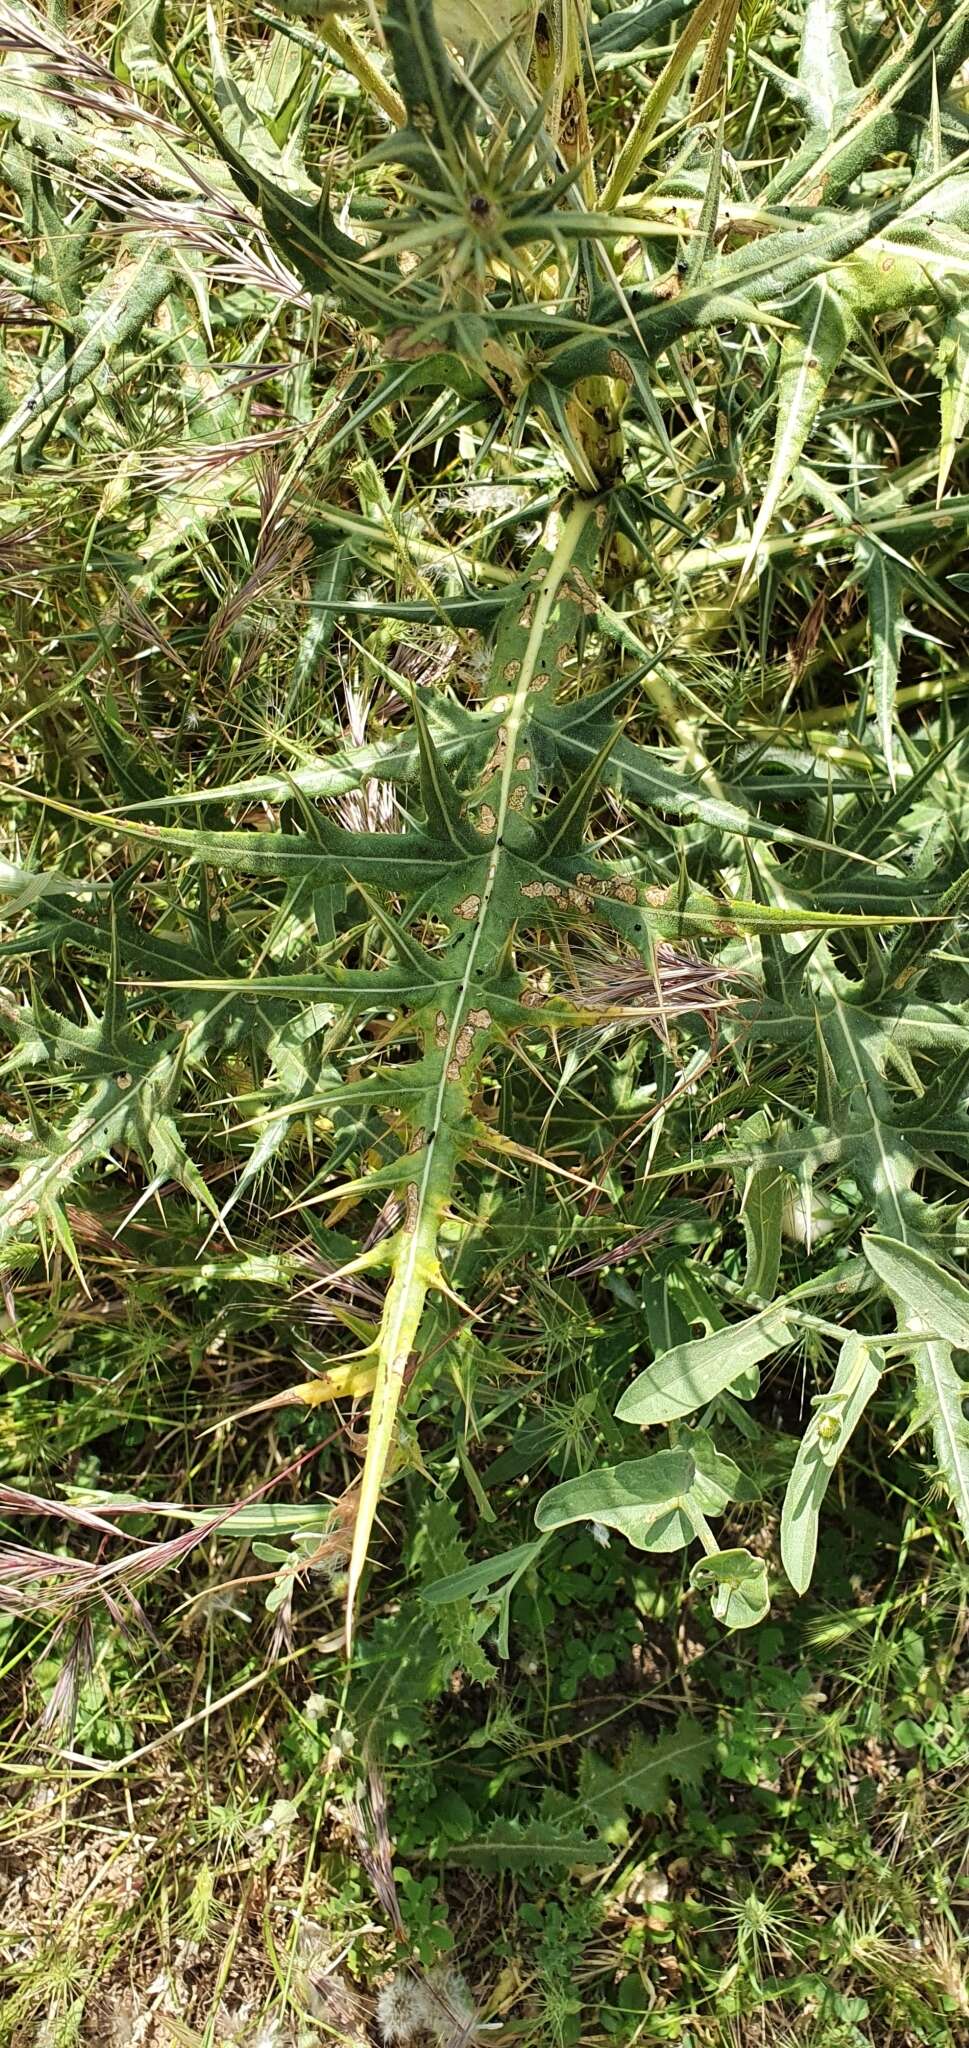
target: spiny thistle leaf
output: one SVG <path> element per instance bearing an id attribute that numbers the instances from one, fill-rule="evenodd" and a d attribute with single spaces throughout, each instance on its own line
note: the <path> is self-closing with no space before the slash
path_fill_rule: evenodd
<path id="1" fill-rule="evenodd" d="M 892 789 L 896 782 L 893 740 L 893 725 L 904 620 L 902 605 L 902 578 L 897 564 L 882 550 L 862 538 L 856 552 L 862 583 L 868 602 L 872 647 L 872 691 L 879 737 Z"/>
<path id="2" fill-rule="evenodd" d="M 829 383 L 847 344 L 848 327 L 844 309 L 831 285 L 824 279 L 808 290 L 798 311 L 797 332 L 784 338 L 778 377 L 778 407 L 773 454 L 766 488 L 749 543 L 747 557 L 741 569 L 739 589 L 743 591 L 776 508 L 792 476 L 824 398 Z"/>
<path id="3" fill-rule="evenodd" d="M 937 365 L 941 383 L 941 411 L 942 433 L 940 446 L 937 503 L 941 505 L 954 460 L 969 421 L 969 314 L 961 307 L 956 307 L 949 316 L 944 329 Z"/>
<path id="4" fill-rule="evenodd" d="M 608 1858 L 608 1844 L 624 1837 L 630 1817 L 640 1818 L 661 1811 L 674 1785 L 697 1786 L 713 1760 L 713 1742 L 696 1721 L 683 1714 L 672 1729 L 654 1741 L 636 1733 L 613 1765 L 591 1750 L 584 1751 L 580 1770 L 578 1796 L 550 1815 L 522 1823 L 496 1823 L 485 1833 L 461 1844 L 461 1861 L 478 1867 L 512 1871 L 533 1865 L 542 1868 L 594 1866 Z"/>

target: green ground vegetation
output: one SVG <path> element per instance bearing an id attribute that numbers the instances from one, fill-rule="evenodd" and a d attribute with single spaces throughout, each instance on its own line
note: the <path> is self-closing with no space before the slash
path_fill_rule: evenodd
<path id="1" fill-rule="evenodd" d="M 880 0 L 481 1 L 178 0 L 0 3 L 0 644 L 2 700 L 0 1332 L 1 2048 L 284 2048 L 678 2043 L 695 2048 L 936 2048 L 965 2039 L 969 1596 L 967 743 L 969 312 L 969 9 Z"/>

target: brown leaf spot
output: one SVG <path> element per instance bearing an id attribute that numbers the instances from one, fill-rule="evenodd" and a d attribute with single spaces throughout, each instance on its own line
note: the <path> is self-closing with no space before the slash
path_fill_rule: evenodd
<path id="1" fill-rule="evenodd" d="M 531 899 L 547 899 L 556 901 L 564 906 L 567 901 L 566 895 L 559 885 L 551 881 L 544 881 L 535 880 L 522 886 L 521 894 L 525 897 Z"/>

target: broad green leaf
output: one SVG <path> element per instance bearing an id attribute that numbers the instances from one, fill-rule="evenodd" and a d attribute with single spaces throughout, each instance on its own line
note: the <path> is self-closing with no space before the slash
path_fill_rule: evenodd
<path id="1" fill-rule="evenodd" d="M 507 1578 L 520 1576 L 537 1558 L 544 1546 L 540 1539 L 515 1546 L 505 1552 L 462 1569 L 423 1587 L 420 1596 L 428 1605 L 437 1606 L 466 1599 L 476 1602 L 489 1599 Z"/>
<path id="2" fill-rule="evenodd" d="M 620 1420 L 646 1426 L 670 1422 L 706 1405 L 740 1376 L 767 1359 L 791 1341 L 791 1327 L 779 1308 L 673 1349 L 654 1362 L 624 1393 L 615 1411 Z"/>
<path id="3" fill-rule="evenodd" d="M 876 1346 L 849 1331 L 842 1346 L 836 1371 L 827 1395 L 818 1402 L 798 1450 L 785 1494 L 781 1524 L 781 1556 L 787 1576 L 798 1593 L 806 1592 L 813 1572 L 817 1545 L 819 1513 L 835 1465 L 879 1383 L 884 1363 Z"/>
<path id="4" fill-rule="evenodd" d="M 783 340 L 777 386 L 777 416 L 773 449 L 767 483 L 740 574 L 739 588 L 742 592 L 757 561 L 758 551 L 785 489 L 792 476 L 823 402 L 827 387 L 848 343 L 848 320 L 837 294 L 823 277 L 807 292 L 798 312 L 798 329 Z"/>
<path id="5" fill-rule="evenodd" d="M 690 1498 L 697 1470 L 691 1457 L 684 1452 L 661 1451 L 646 1459 L 587 1473 L 556 1486 L 543 1496 L 535 1511 L 536 1526 L 545 1533 L 579 1521 L 593 1521 L 620 1532 L 638 1549 L 660 1552 L 675 1551 L 688 1545 L 695 1535 L 694 1513 L 699 1508 Z"/>
<path id="6" fill-rule="evenodd" d="M 764 1160 L 750 1167 L 741 1181 L 742 1195 L 741 1212 L 744 1226 L 747 1253 L 746 1290 L 753 1299 L 770 1301 L 775 1294 L 780 1264 L 782 1223 L 789 1194 L 789 1184 L 782 1170 L 770 1156 L 770 1124 L 765 1112 L 759 1111 L 741 1126 L 743 1139 L 752 1146 L 763 1145 Z"/>
<path id="7" fill-rule="evenodd" d="M 746 1289 L 754 1299 L 770 1299 L 776 1288 L 780 1264 L 782 1222 L 788 1197 L 788 1185 L 782 1172 L 772 1164 L 755 1167 L 748 1177 L 744 1193 L 742 1214 L 747 1247 Z"/>
<path id="8" fill-rule="evenodd" d="M 672 1423 L 670 1432 L 673 1448 L 687 1453 L 693 1460 L 696 1470 L 690 1495 L 705 1515 L 721 1516 L 731 1501 L 748 1502 L 757 1498 L 757 1489 L 732 1458 L 720 1451 L 707 1431 L 693 1428 L 683 1423 Z"/>
<path id="9" fill-rule="evenodd" d="M 736 1548 L 705 1557 L 697 1562 L 691 1573 L 691 1585 L 706 1590 L 712 1589 L 711 1602 L 714 1615 L 732 1631 L 757 1626 L 767 1614 L 770 1605 L 766 1562 L 742 1548 Z"/>
<path id="10" fill-rule="evenodd" d="M 945 1480 L 965 1538 L 969 1542 L 969 1424 L 964 1406 L 969 1398 L 969 1383 L 962 1378 L 954 1365 L 949 1346 L 942 1343 L 925 1343 L 913 1347 L 919 1418 L 930 1428 L 939 1468 Z"/>
<path id="11" fill-rule="evenodd" d="M 871 684 L 878 734 L 891 785 L 895 787 L 893 727 L 901 648 L 905 625 L 902 600 L 904 584 L 900 565 L 886 550 L 863 537 L 856 547 L 856 560 L 867 601 L 871 638 Z"/>
<path id="12" fill-rule="evenodd" d="M 946 323 L 936 365 L 941 383 L 940 401 L 942 434 L 939 455 L 937 502 L 941 503 L 952 466 L 969 422 L 969 309 L 959 304 L 950 314 Z"/>
<path id="13" fill-rule="evenodd" d="M 969 1285 L 961 1278 L 949 1272 L 926 1252 L 909 1243 L 878 1234 L 868 1234 L 863 1240 L 863 1249 L 868 1262 L 898 1304 L 916 1319 L 916 1328 L 928 1336 L 939 1338 L 960 1348 L 969 1349 Z"/>

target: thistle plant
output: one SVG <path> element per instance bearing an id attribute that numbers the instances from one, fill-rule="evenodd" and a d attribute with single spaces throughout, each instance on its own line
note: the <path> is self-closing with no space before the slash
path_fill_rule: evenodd
<path id="1" fill-rule="evenodd" d="M 810 1582 L 821 1502 L 836 1462 L 891 1363 L 912 1362 L 914 1411 L 969 1534 L 969 1442 L 955 1352 L 969 1345 L 960 1206 L 936 1198 L 932 1175 L 968 1148 L 960 747 L 947 722 L 906 724 L 901 666 L 911 607 L 963 624 L 962 586 L 946 576 L 969 500 L 948 492 L 968 414 L 969 171 L 953 82 L 969 51 L 969 6 L 917 14 L 890 44 L 827 0 L 798 12 L 790 71 L 758 68 L 754 28 L 741 46 L 758 84 L 749 127 L 727 91 L 735 6 L 704 0 L 681 20 L 649 4 L 587 19 L 575 0 L 517 16 L 497 49 L 459 36 L 428 0 L 387 0 L 379 40 L 317 0 L 286 0 L 257 65 L 239 75 L 213 8 L 200 38 L 159 7 L 117 71 L 105 70 L 24 5 L 3 10 L 5 167 L 35 254 L 0 266 L 46 338 L 10 361 L 0 446 L 12 472 L 70 489 L 69 451 L 85 420 L 111 458 L 130 365 L 158 378 L 162 441 L 177 427 L 183 465 L 165 476 L 133 557 L 111 533 L 140 469 L 105 478 L 86 553 L 113 592 L 91 661 L 103 676 L 135 618 L 148 636 L 196 544 L 216 565 L 222 523 L 260 526 L 246 582 L 207 643 L 212 661 L 260 662 L 255 617 L 285 580 L 290 503 L 311 588 L 296 670 L 311 678 L 338 625 L 388 695 L 378 740 L 342 739 L 212 786 L 188 767 L 173 788 L 131 741 L 110 691 L 92 685 L 82 701 L 113 800 L 96 806 L 67 779 L 32 792 L 38 837 L 14 887 L 24 912 L 4 952 L 25 985 L 4 1003 L 9 1078 L 29 1085 L 0 1218 L 13 1257 L 31 1235 L 80 1264 L 66 1201 L 111 1159 L 142 1162 L 137 1203 L 185 1201 L 226 1269 L 247 1195 L 275 1174 L 304 1218 L 318 1215 L 337 1321 L 352 1343 L 274 1399 L 370 1401 L 345 1594 L 349 1642 L 384 1488 L 404 1457 L 399 1428 L 441 1346 L 488 1326 L 475 1286 L 494 1264 L 488 1220 L 522 1163 L 571 1174 L 626 1250 L 664 1185 L 723 1176 L 745 1260 L 728 1250 L 712 1283 L 673 1284 L 672 1339 L 621 1394 L 618 1422 L 655 1431 L 642 1453 L 564 1479 L 537 1504 L 538 1538 L 583 1519 L 657 1552 L 701 1544 L 694 1576 L 729 1627 L 756 1623 L 769 1605 L 766 1562 L 710 1526 L 755 1489 L 716 1433 L 740 1427 L 763 1365 L 801 1343 L 837 1353 L 833 1376 L 806 1428 L 783 1506 L 783 1565 L 798 1592 Z M 273 322 L 331 322 L 346 339 L 345 369 L 258 493 L 244 400 L 213 382 L 204 346 L 208 295 L 221 277 Z M 801 600 L 827 550 L 868 607 L 864 683 L 839 752 L 785 740 L 765 700 L 782 562 Z M 560 1046 L 633 1035 L 656 1080 L 653 1132 L 629 1184 L 545 1157 L 541 1100 L 524 1123 L 504 1113 L 522 1071 L 553 1089 Z M 845 364 L 877 354 L 879 334 L 901 315 L 920 321 L 938 384 L 938 443 L 881 481 L 832 396 Z M 368 469 L 367 436 L 390 422 L 416 462 L 479 465 L 499 446 L 512 504 L 457 549 Z M 386 123 L 354 193 L 314 162 L 315 93 L 334 52 Z M 247 1074 L 227 1194 L 197 1159 L 198 1090 Z M 746 1077 L 749 1110 L 697 1145 L 677 1107 L 722 1063 Z M 657 82 L 631 119 L 602 117 L 617 59 L 658 50 Z M 444 630 L 460 653 L 447 688 L 408 676 L 400 641 Z M 755 121 L 768 93 L 780 99 L 786 155 L 764 167 Z M 135 91 L 139 71 L 181 95 L 181 133 Z M 353 593 L 353 563 L 386 576 L 406 561 L 405 596 Z M 296 1262 L 278 1244 L 260 1251 L 266 1285 L 292 1287 Z M 771 438 L 755 484 L 742 419 L 754 408 Z M 728 636 L 757 682 L 735 718 Z M 837 1243 L 822 1226 L 817 1180 L 843 1191 Z M 336 802 L 374 788 L 397 801 L 338 821 Z M 807 1254 L 789 1287 L 778 1279 L 795 1215 Z M 368 508 L 347 509 L 342 466 L 353 456 Z M 608 1058 L 590 1066 L 603 1116 L 612 1098 Z M 609 971 L 585 976 L 575 960 L 591 937 Z M 696 664 L 725 696 L 723 711 L 691 686 Z M 69 961 L 81 1010 L 54 976 Z"/>

